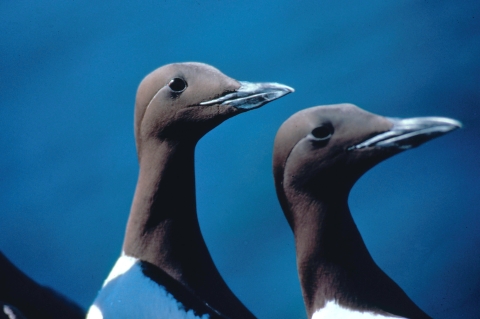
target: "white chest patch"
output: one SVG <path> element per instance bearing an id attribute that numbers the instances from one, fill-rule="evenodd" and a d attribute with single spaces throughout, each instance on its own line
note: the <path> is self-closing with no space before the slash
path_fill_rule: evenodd
<path id="1" fill-rule="evenodd" d="M 7 315 L 9 319 L 16 319 L 16 316 L 14 312 L 8 305 L 4 305 L 3 308 L 3 313 Z"/>
<path id="2" fill-rule="evenodd" d="M 136 259 L 128 256 L 122 255 L 118 260 L 106 280 L 93 305 L 91 306 L 87 315 L 87 319 L 130 319 L 134 318 L 143 319 L 208 319 L 209 315 L 196 316 L 192 310 L 186 311 L 182 305 L 170 294 L 161 286 L 144 275 L 141 268 Z"/>
<path id="3" fill-rule="evenodd" d="M 382 315 L 371 312 L 364 312 L 356 311 L 342 307 L 334 301 L 328 301 L 324 307 L 315 311 L 311 319 L 365 319 L 395 319 L 393 318 L 402 319 L 408 319 L 394 315 L 388 316 Z"/>

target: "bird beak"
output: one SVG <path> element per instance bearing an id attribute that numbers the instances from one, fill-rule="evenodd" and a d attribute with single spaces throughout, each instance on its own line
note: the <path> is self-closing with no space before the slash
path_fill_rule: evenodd
<path id="1" fill-rule="evenodd" d="M 240 81 L 241 85 L 239 89 L 232 93 L 227 94 L 218 98 L 200 103 L 200 105 L 212 105 L 217 104 L 229 106 L 232 106 L 238 109 L 249 110 L 261 107 L 263 105 L 279 98 L 294 91 L 294 89 L 288 86 L 276 83 L 253 83 Z"/>
<path id="2" fill-rule="evenodd" d="M 386 118 L 394 124 L 390 130 L 379 134 L 359 144 L 350 147 L 348 150 L 360 149 L 369 147 L 392 148 L 403 150 L 409 149 L 420 145 L 432 139 L 443 135 L 458 128 L 462 128 L 462 124 L 458 121 L 453 119 L 441 117 L 422 117 L 418 118 L 399 119 L 395 118 Z"/>

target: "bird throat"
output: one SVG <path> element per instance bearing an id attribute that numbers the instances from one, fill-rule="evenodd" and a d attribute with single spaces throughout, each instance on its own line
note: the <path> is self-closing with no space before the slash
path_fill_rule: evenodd
<path id="1" fill-rule="evenodd" d="M 198 221 L 196 207 L 194 160 L 195 143 L 160 141 L 156 140 L 152 142 L 158 144 L 142 147 L 143 152 L 140 157 L 140 172 L 128 223 L 123 248 L 124 253 L 128 256 L 134 257 L 158 267 L 192 291 L 201 299 L 218 311 L 229 317 L 254 318 L 252 314 L 246 309 L 228 287 L 216 268 L 203 238 Z"/>
<path id="2" fill-rule="evenodd" d="M 294 217 L 294 232 L 297 255 L 297 265 L 305 303 L 310 317 L 317 310 L 323 307 L 330 301 L 356 309 L 363 310 L 362 292 L 356 290 L 364 274 L 363 269 L 378 268 L 371 257 L 367 249 L 351 215 L 346 198 L 331 197 L 326 199 L 311 193 L 293 194 L 286 191 L 289 203 L 298 203 L 290 206 Z"/>

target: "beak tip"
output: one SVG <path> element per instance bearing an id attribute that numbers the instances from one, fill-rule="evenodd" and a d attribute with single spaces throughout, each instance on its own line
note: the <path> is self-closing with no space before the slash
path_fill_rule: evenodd
<path id="1" fill-rule="evenodd" d="M 269 88 L 269 89 L 273 91 L 277 91 L 284 92 L 284 95 L 295 92 L 295 89 L 289 86 L 282 84 L 274 82 L 270 82 L 272 83 L 265 83 L 265 86 Z"/>
<path id="2" fill-rule="evenodd" d="M 453 131 L 457 129 L 459 129 L 463 128 L 463 124 L 459 121 L 454 119 L 448 118 L 444 118 L 443 124 L 445 125 L 445 133 Z"/>

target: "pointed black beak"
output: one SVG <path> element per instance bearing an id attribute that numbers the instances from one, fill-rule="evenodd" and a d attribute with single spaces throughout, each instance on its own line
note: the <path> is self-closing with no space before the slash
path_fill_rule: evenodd
<path id="1" fill-rule="evenodd" d="M 441 117 L 420 117 L 418 118 L 399 119 L 393 118 L 388 118 L 393 124 L 392 128 L 388 131 L 379 134 L 359 144 L 350 147 L 349 150 L 360 149 L 369 147 L 388 148 L 394 148 L 404 150 L 416 147 L 432 139 L 443 135 L 454 130 L 462 127 L 462 124 L 458 121 L 453 119 Z"/>
<path id="2" fill-rule="evenodd" d="M 240 81 L 241 86 L 239 89 L 232 93 L 227 94 L 218 98 L 200 103 L 200 105 L 211 105 L 216 104 L 232 106 L 238 109 L 249 110 L 258 108 L 270 102 L 294 91 L 294 89 L 288 86 L 276 83 L 258 83 L 244 82 Z"/>

